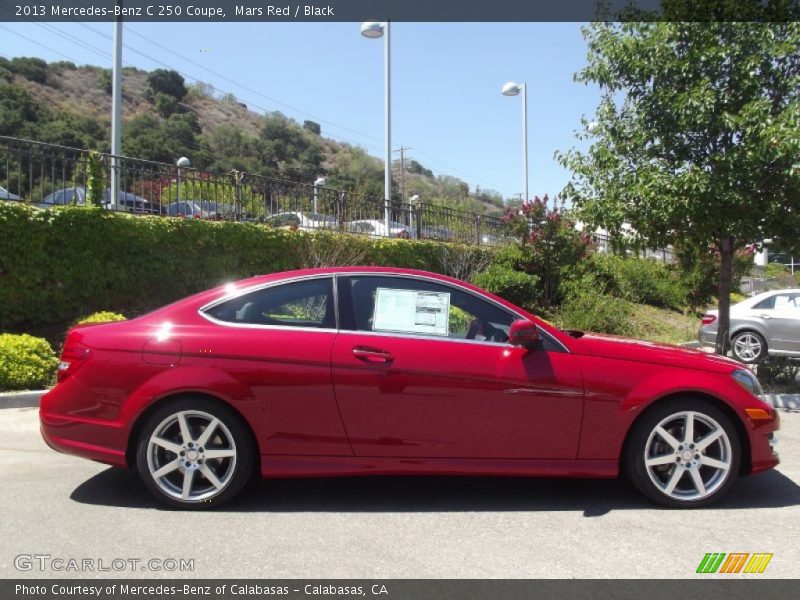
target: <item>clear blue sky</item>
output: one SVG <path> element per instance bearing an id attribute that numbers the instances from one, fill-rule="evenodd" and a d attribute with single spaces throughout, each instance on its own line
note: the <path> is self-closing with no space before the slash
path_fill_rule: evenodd
<path id="1" fill-rule="evenodd" d="M 585 64 L 586 49 L 577 23 L 396 23 L 392 25 L 393 145 L 414 148 L 407 154 L 437 173 L 451 174 L 480 187 L 496 189 L 508 198 L 523 191 L 520 99 L 501 96 L 500 87 L 508 80 L 528 83 L 530 195 L 559 192 L 570 177 L 553 159 L 554 150 L 566 150 L 577 143 L 572 136 L 583 114 L 591 117 L 599 101 L 599 89 L 573 82 L 573 74 Z M 150 70 L 167 66 L 185 74 L 188 83 L 200 80 L 211 84 L 221 92 L 231 92 L 254 110 L 279 110 L 296 120 L 312 119 L 321 123 L 324 135 L 359 145 L 375 156 L 383 157 L 383 42 L 360 37 L 358 23 L 221 23 L 199 24 L 130 23 L 125 25 L 123 63 Z M 70 59 L 79 64 L 111 66 L 112 23 L 5 24 L 0 24 L 0 56 L 38 56 L 49 61 Z"/>

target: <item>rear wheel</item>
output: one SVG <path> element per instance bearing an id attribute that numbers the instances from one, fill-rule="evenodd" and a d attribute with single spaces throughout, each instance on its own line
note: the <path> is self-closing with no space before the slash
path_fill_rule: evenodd
<path id="1" fill-rule="evenodd" d="M 186 398 L 169 403 L 155 411 L 143 426 L 137 448 L 137 464 L 140 476 L 148 490 L 160 501 L 174 507 L 193 509 L 202 509 L 220 505 L 235 496 L 248 480 L 253 469 L 254 449 L 249 432 L 236 414 L 226 407 L 204 398 Z"/>
<path id="2" fill-rule="evenodd" d="M 741 451 L 739 435 L 729 417 L 714 405 L 703 400 L 683 399 L 654 407 L 636 424 L 626 447 L 625 470 L 632 483 L 648 497 L 665 506 L 687 508 L 704 506 L 717 501 L 726 494 L 737 478 L 741 460 Z"/>
<path id="3" fill-rule="evenodd" d="M 743 331 L 734 335 L 731 341 L 731 347 L 734 357 L 741 362 L 749 364 L 755 363 L 761 360 L 766 356 L 767 350 L 767 345 L 765 339 L 758 333 L 751 331 Z"/>

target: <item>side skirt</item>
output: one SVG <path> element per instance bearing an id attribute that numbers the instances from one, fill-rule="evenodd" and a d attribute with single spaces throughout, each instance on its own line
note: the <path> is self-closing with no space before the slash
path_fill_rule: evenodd
<path id="1" fill-rule="evenodd" d="M 261 475 L 266 478 L 376 475 L 450 475 L 515 476 L 584 478 L 615 478 L 618 474 L 619 469 L 617 460 L 547 460 L 434 458 L 430 459 L 407 458 L 303 456 L 261 455 Z"/>

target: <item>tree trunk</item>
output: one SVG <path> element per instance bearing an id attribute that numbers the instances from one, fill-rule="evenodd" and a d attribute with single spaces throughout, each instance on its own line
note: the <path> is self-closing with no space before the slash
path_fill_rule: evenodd
<path id="1" fill-rule="evenodd" d="M 734 249 L 733 237 L 725 237 L 720 240 L 719 248 L 720 252 L 720 271 L 718 291 L 718 330 L 715 349 L 716 354 L 726 355 L 730 348 L 730 294 L 732 285 Z"/>

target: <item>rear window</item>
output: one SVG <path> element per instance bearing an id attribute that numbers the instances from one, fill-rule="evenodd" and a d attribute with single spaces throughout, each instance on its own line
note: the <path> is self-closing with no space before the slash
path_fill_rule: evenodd
<path id="1" fill-rule="evenodd" d="M 255 291 L 221 303 L 206 309 L 205 313 L 215 319 L 229 323 L 280 326 L 322 328 L 332 329 L 336 327 L 331 278 L 322 278 L 295 282 L 270 287 Z"/>

